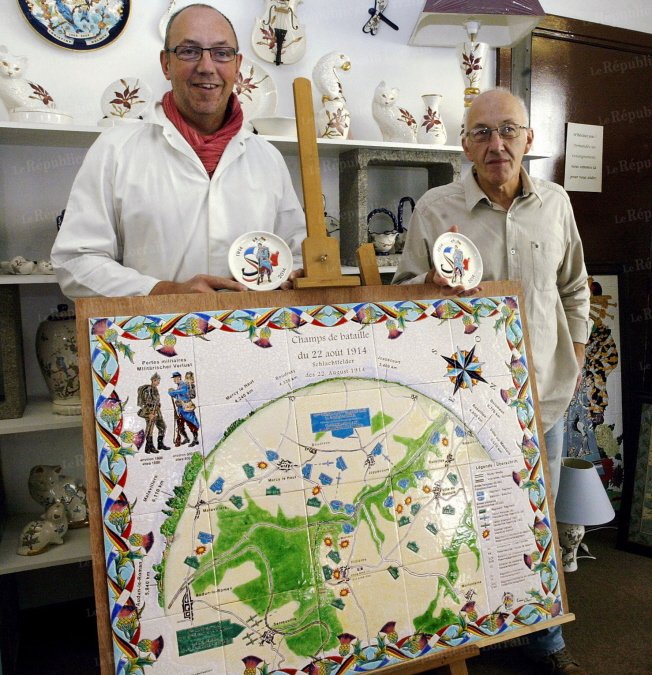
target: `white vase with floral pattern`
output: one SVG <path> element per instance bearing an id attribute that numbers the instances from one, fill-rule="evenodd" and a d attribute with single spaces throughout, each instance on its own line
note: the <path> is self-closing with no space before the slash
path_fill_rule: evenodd
<path id="1" fill-rule="evenodd" d="M 54 313 L 39 325 L 36 335 L 36 350 L 38 362 L 49 391 L 53 405 L 52 412 L 61 415 L 81 415 L 81 403 L 75 317 L 66 304 L 60 304 Z"/>
<path id="2" fill-rule="evenodd" d="M 322 107 L 317 114 L 317 135 L 321 138 L 326 138 L 347 139 L 350 126 L 350 114 L 343 99 L 324 100 Z"/>
<path id="3" fill-rule="evenodd" d="M 486 72 L 487 58 L 489 47 L 487 43 L 472 41 L 467 41 L 458 46 L 457 52 L 465 87 L 464 92 L 464 107 L 470 107 L 474 99 L 482 90 L 484 76 Z"/>
<path id="4" fill-rule="evenodd" d="M 424 113 L 418 121 L 417 136 L 417 142 L 423 144 L 431 144 L 442 145 L 446 143 L 447 138 L 447 134 L 445 126 L 441 118 L 439 110 L 440 103 L 443 97 L 439 94 L 428 94 L 421 96 L 424 103 Z"/>

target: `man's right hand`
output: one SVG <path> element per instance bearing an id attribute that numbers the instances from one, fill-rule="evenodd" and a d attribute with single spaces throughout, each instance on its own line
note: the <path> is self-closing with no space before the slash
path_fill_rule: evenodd
<path id="1" fill-rule="evenodd" d="M 440 297 L 465 297 L 473 295 L 482 290 L 481 286 L 473 287 L 475 288 L 465 289 L 463 285 L 450 286 L 447 279 L 438 274 L 436 270 L 433 268 L 428 271 L 424 280 L 426 284 L 431 283 L 439 287 L 438 293 Z"/>
<path id="2" fill-rule="evenodd" d="M 150 295 L 184 294 L 193 293 L 204 293 L 213 292 L 221 290 L 238 291 L 245 291 L 249 290 L 246 286 L 232 279 L 204 274 L 199 274 L 184 282 L 160 281 L 150 290 Z"/>

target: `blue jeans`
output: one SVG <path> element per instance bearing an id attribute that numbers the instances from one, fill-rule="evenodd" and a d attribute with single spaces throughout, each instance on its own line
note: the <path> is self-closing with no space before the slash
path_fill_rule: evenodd
<path id="1" fill-rule="evenodd" d="M 544 435 L 544 440 L 546 446 L 551 483 L 548 487 L 548 494 L 556 496 L 559 484 L 561 460 L 563 445 L 563 418 L 555 423 Z M 535 659 L 544 657 L 554 653 L 564 648 L 565 644 L 562 634 L 562 626 L 558 625 L 529 635 L 529 642 L 524 648 L 527 654 Z"/>

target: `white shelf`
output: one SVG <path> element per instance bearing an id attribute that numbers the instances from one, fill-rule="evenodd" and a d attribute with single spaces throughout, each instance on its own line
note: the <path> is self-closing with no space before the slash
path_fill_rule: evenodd
<path id="1" fill-rule="evenodd" d="M 14 122 L 0 122 L 0 144 L 15 145 L 27 145 L 57 147 L 89 147 L 102 131 L 102 127 L 54 124 L 30 124 Z"/>
<path id="2" fill-rule="evenodd" d="M 0 420 L 0 435 L 25 433 L 58 429 L 82 427 L 82 415 L 60 415 L 52 413 L 52 403 L 45 399 L 30 399 L 21 418 Z"/>
<path id="3" fill-rule="evenodd" d="M 16 551 L 22 529 L 29 521 L 38 518 L 38 514 L 20 514 L 9 516 L 3 528 L 0 544 L 0 575 L 23 572 L 31 570 L 47 568 L 53 566 L 76 563 L 90 560 L 90 532 L 88 527 L 68 530 L 61 545 L 54 545 L 46 551 L 40 554 L 29 556 L 18 555 Z"/>
<path id="4" fill-rule="evenodd" d="M 0 274 L 0 285 L 46 284 L 56 284 L 57 282 L 56 276 L 52 274 L 47 275 L 35 274 L 24 275 L 16 274 Z"/>
<path id="5" fill-rule="evenodd" d="M 403 150 L 444 152 L 463 153 L 462 146 L 434 145 L 411 143 L 392 143 L 381 141 L 324 139 L 318 137 L 317 142 L 319 157 L 336 157 L 349 150 L 360 149 Z M 298 142 L 293 139 L 275 136 L 262 136 L 284 153 L 298 153 Z"/>
<path id="6" fill-rule="evenodd" d="M 103 127 L 49 124 L 31 124 L 0 121 L 0 144 L 27 145 L 89 147 L 95 139 L 107 127 Z M 440 145 L 436 146 L 412 143 L 390 143 L 381 141 L 323 139 L 316 139 L 321 154 L 325 156 L 335 156 L 347 150 L 359 148 L 432 150 L 462 153 L 461 146 Z M 271 142 L 283 152 L 296 152 L 298 143 L 295 139 L 277 136 L 261 136 Z"/>
<path id="7" fill-rule="evenodd" d="M 31 124 L 0 121 L 0 144 L 19 145 L 37 145 L 55 147 L 89 147 L 98 135 L 109 127 L 48 124 Z M 324 139 L 318 138 L 317 143 L 320 157 L 335 157 L 348 150 L 366 148 L 370 149 L 409 150 L 462 153 L 462 145 L 436 145 L 412 143 L 390 143 L 385 141 Z M 298 149 L 297 139 L 277 136 L 262 136 L 278 148 L 281 152 L 296 153 Z M 548 157 L 548 155 L 528 154 L 525 159 L 535 159 Z"/>

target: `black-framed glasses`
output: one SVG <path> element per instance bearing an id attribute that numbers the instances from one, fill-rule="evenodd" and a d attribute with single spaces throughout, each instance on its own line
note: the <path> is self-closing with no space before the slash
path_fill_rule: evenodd
<path id="1" fill-rule="evenodd" d="M 493 132 L 496 131 L 501 138 L 506 139 L 516 139 L 520 134 L 521 129 L 528 129 L 527 126 L 512 124 L 504 124 L 493 128 L 483 127 L 475 128 L 470 130 L 467 135 L 473 142 L 480 143 L 485 143 L 490 140 Z"/>
<path id="2" fill-rule="evenodd" d="M 190 45 L 179 45 L 176 47 L 164 51 L 174 53 L 179 60 L 192 62 L 201 60 L 204 51 L 208 51 L 213 62 L 225 63 L 232 61 L 238 53 L 238 50 L 232 47 L 214 47 L 206 48 Z"/>

